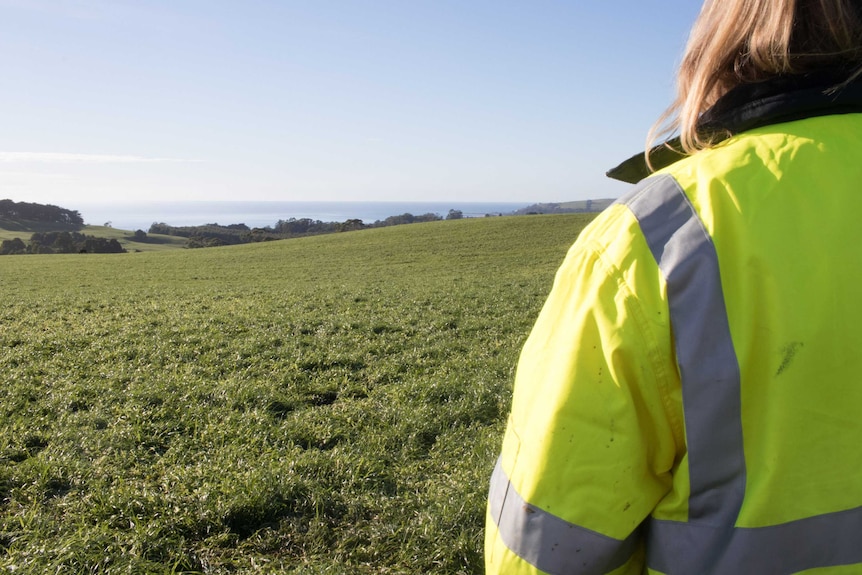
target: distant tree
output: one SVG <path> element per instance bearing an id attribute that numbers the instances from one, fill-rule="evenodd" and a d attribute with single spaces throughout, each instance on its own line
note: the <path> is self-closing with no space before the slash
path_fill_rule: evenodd
<path id="1" fill-rule="evenodd" d="M 286 235 L 302 235 L 308 233 L 315 223 L 314 220 L 307 218 L 295 219 L 297 218 L 290 218 L 287 220 L 279 220 L 276 224 L 275 231 Z"/>
<path id="2" fill-rule="evenodd" d="M 149 238 L 148 239 L 147 233 L 140 229 L 137 229 L 134 233 L 131 240 L 138 242 L 147 242 Z"/>
<path id="3" fill-rule="evenodd" d="M 446 217 L 447 220 L 461 219 L 463 218 L 463 214 L 462 210 L 450 209 Z"/>
<path id="4" fill-rule="evenodd" d="M 81 238 L 76 238 L 67 232 L 62 232 L 52 236 L 53 241 L 49 244 L 54 252 L 61 253 L 73 253 L 81 248 L 75 244 L 80 242 Z"/>
<path id="5" fill-rule="evenodd" d="M 79 247 L 77 251 L 86 250 L 87 253 L 123 253 L 126 251 L 119 242 L 115 239 L 98 238 L 93 236 L 85 236 L 85 240 L 82 246 Z"/>
<path id="6" fill-rule="evenodd" d="M 365 227 L 363 221 L 360 219 L 349 219 L 342 223 L 339 227 L 339 231 L 351 231 L 360 230 Z"/>
<path id="7" fill-rule="evenodd" d="M 28 252 L 36 254 L 55 253 L 51 246 L 59 236 L 59 232 L 47 232 L 45 233 L 36 233 L 32 234 L 28 248 Z"/>
<path id="8" fill-rule="evenodd" d="M 0 255 L 8 255 L 25 254 L 27 251 L 27 246 L 21 239 L 17 237 L 11 240 L 3 240 L 0 244 Z"/>
<path id="9" fill-rule="evenodd" d="M 290 237 L 329 233 L 341 231 L 342 224 L 337 222 L 326 222 L 304 218 L 299 219 L 293 218 L 286 220 L 279 220 L 271 231 L 284 237 Z"/>
<path id="10" fill-rule="evenodd" d="M 429 212 L 429 213 L 422 214 L 414 218 L 414 222 L 425 222 L 438 221 L 443 218 L 438 214 Z"/>
<path id="11" fill-rule="evenodd" d="M 189 237 L 186 244 L 185 248 L 196 248 L 217 247 L 227 245 L 224 241 L 216 237 L 209 237 L 201 235 L 194 235 Z"/>
<path id="12" fill-rule="evenodd" d="M 89 253 L 122 253 L 126 251 L 116 239 L 98 238 L 94 236 L 85 235 L 78 232 L 63 232 L 54 232 L 34 233 L 31 237 L 28 252 L 36 254 L 65 253 L 81 253 L 85 251 Z"/>
<path id="13" fill-rule="evenodd" d="M 83 219 L 79 212 L 58 207 L 58 206 L 24 202 L 15 202 L 8 199 L 0 200 L 0 218 L 4 219 L 34 221 L 49 223 L 55 223 L 69 225 L 83 225 Z"/>
<path id="14" fill-rule="evenodd" d="M 412 223 L 417 219 L 413 214 L 409 213 L 405 213 L 400 215 L 390 216 L 385 219 L 381 225 L 386 226 L 400 225 Z"/>
<path id="15" fill-rule="evenodd" d="M 263 228 L 255 228 L 246 233 L 241 236 L 243 243 L 256 242 L 271 241 L 284 238 L 282 236 L 275 233 L 272 228 L 268 227 Z"/>

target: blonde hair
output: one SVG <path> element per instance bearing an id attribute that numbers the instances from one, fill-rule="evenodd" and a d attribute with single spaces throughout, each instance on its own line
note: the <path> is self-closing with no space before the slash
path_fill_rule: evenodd
<path id="1" fill-rule="evenodd" d="M 687 154 L 711 146 L 714 135 L 697 133 L 699 117 L 728 91 L 741 84 L 758 82 L 782 75 L 803 73 L 826 67 L 847 66 L 849 82 L 859 74 L 850 72 L 853 66 L 862 65 L 862 0 L 706 0 L 692 29 L 677 75 L 677 95 L 675 100 L 651 129 L 647 141 L 647 162 L 649 166 L 649 151 L 657 139 L 679 133 L 679 147 Z"/>

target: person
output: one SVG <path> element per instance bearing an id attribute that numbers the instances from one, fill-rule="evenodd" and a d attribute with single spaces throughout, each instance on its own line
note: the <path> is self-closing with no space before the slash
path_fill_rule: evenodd
<path id="1" fill-rule="evenodd" d="M 627 161 L 608 174 L 638 184 L 581 232 L 563 263 L 518 361 L 511 409 L 499 459 L 491 479 L 485 535 L 486 573 L 592 574 L 597 573 L 729 574 L 862 573 L 862 249 L 858 245 L 862 204 L 862 0 L 706 0 L 693 27 L 677 75 L 678 97 L 659 124 L 671 140 Z"/>

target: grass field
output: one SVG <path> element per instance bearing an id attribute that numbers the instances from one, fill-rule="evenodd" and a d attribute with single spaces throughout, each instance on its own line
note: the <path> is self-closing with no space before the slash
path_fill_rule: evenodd
<path id="1" fill-rule="evenodd" d="M 482 573 L 481 547 L 487 482 L 500 445 L 517 355 L 565 253 L 591 215 L 508 217 L 434 222 L 235 247 L 103 255 L 0 256 L 0 371 L 5 379 L 0 391 L 0 573 L 346 573 Z"/>

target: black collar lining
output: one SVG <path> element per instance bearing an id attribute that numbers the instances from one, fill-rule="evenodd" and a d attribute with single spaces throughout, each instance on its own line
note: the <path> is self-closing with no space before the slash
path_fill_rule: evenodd
<path id="1" fill-rule="evenodd" d="M 810 75 L 780 77 L 768 82 L 739 86 L 720 99 L 715 105 L 702 116 L 698 131 L 711 136 L 715 144 L 730 136 L 759 127 L 819 116 L 862 112 L 862 81 L 857 81 L 836 89 L 842 78 L 833 71 Z M 651 174 L 642 151 L 607 172 L 608 177 L 630 183 L 636 183 Z M 679 144 L 679 138 L 675 138 L 651 150 L 650 158 L 655 170 L 668 166 L 686 157 Z"/>

